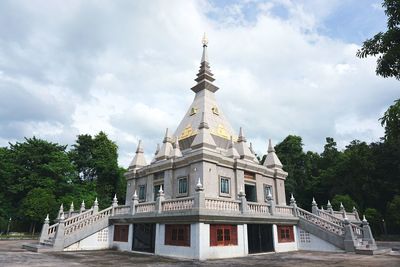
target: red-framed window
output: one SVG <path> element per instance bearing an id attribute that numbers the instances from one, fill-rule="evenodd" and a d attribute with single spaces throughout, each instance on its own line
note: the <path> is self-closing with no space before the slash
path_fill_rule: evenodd
<path id="1" fill-rule="evenodd" d="M 129 225 L 114 225 L 114 234 L 113 241 L 122 242 L 128 242 Z"/>
<path id="2" fill-rule="evenodd" d="M 294 242 L 294 237 L 293 226 L 277 226 L 278 238 L 278 242 L 281 243 L 290 242 Z"/>
<path id="3" fill-rule="evenodd" d="M 237 245 L 238 241 L 237 240 L 237 225 L 229 225 L 211 224 L 210 227 L 210 246 L 222 246 Z"/>
<path id="4" fill-rule="evenodd" d="M 190 246 L 190 224 L 166 224 L 165 227 L 165 245 L 182 246 Z"/>

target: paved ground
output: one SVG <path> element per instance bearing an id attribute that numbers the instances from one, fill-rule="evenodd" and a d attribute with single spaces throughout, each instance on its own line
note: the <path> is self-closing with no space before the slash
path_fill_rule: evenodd
<path id="1" fill-rule="evenodd" d="M 255 255 L 243 258 L 239 258 L 219 260 L 210 260 L 202 262 L 189 260 L 181 260 L 141 254 L 108 250 L 100 251 L 38 253 L 30 252 L 21 249 L 21 245 L 30 241 L 22 240 L 16 241 L 0 241 L 0 266 L 18 267 L 22 266 L 37 267 L 58 266 L 62 267 L 77 266 L 156 266 L 160 267 L 173 266 L 208 266 L 212 267 L 235 266 L 278 266 L 282 267 L 317 266 L 358 266 L 369 267 L 371 266 L 400 267 L 400 254 L 394 255 L 381 255 L 369 256 L 359 255 L 348 253 L 297 252 L 283 253 L 274 253 L 259 255 Z M 384 246 L 398 246 L 399 244 L 388 243 Z"/>

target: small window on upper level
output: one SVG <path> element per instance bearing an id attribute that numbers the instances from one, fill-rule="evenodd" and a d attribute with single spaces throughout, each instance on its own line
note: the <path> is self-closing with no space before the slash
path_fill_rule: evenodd
<path id="1" fill-rule="evenodd" d="M 154 185 L 153 191 L 153 195 L 154 196 L 153 198 L 155 202 L 159 194 L 159 192 L 161 188 L 162 187 L 164 191 L 164 185 L 161 183 L 159 184 Z"/>
<path id="2" fill-rule="evenodd" d="M 220 195 L 223 196 L 230 196 L 231 188 L 230 190 L 231 184 L 231 180 L 230 178 L 221 176 L 220 179 Z"/>
<path id="3" fill-rule="evenodd" d="M 146 186 L 144 185 L 139 185 L 138 190 L 139 191 L 138 194 L 139 202 L 142 202 L 146 200 Z"/>
<path id="4" fill-rule="evenodd" d="M 178 181 L 177 186 L 178 184 L 177 196 L 187 196 L 188 194 L 188 176 L 178 177 Z"/>
<path id="5" fill-rule="evenodd" d="M 164 171 L 159 172 L 155 173 L 154 172 L 154 176 L 153 180 L 156 181 L 163 180 L 164 178 Z"/>

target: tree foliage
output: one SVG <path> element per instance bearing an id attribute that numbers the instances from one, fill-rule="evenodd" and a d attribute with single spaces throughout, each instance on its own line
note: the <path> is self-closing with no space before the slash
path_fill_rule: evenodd
<path id="1" fill-rule="evenodd" d="M 377 75 L 384 77 L 394 77 L 400 81 L 400 1 L 396 0 L 384 0 L 382 5 L 388 18 L 387 25 L 387 31 L 378 33 L 372 38 L 365 41 L 361 49 L 357 51 L 357 57 L 364 58 L 368 56 L 378 56 L 376 71 Z"/>

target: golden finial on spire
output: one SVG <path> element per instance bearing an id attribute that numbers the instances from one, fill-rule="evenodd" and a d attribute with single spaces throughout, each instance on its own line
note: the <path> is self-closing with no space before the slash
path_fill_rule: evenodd
<path id="1" fill-rule="evenodd" d="M 206 34 L 205 31 L 202 39 L 202 42 L 203 46 L 207 46 L 208 44 L 208 39 Z"/>

